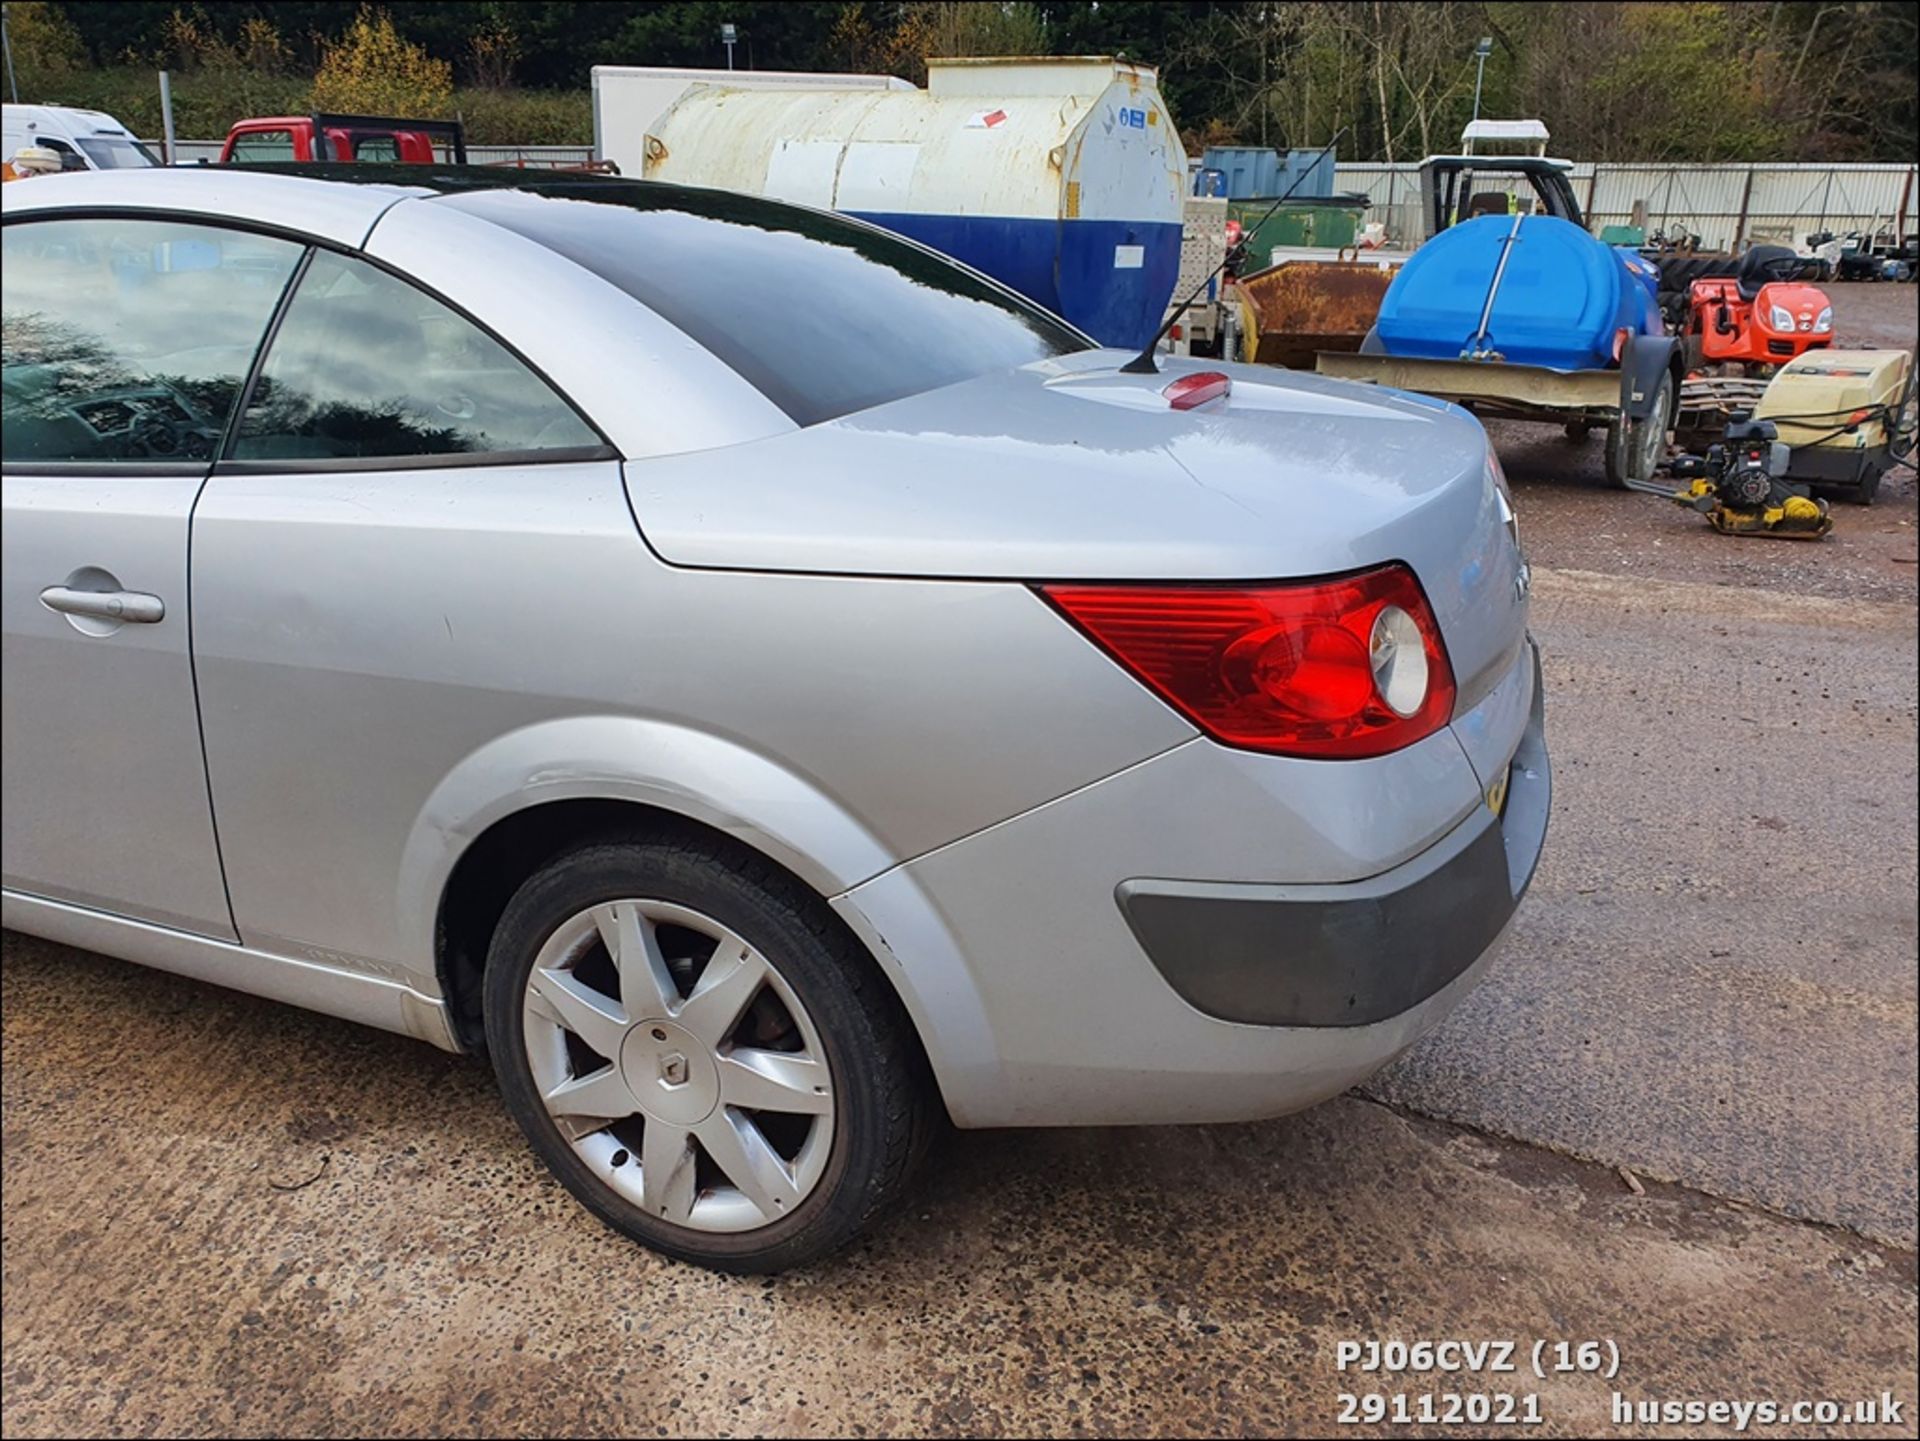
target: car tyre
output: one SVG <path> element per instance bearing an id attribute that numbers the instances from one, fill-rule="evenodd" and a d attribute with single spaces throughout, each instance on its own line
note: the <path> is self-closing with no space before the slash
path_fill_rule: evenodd
<path id="1" fill-rule="evenodd" d="M 935 1120 L 933 1087 L 904 1009 L 870 959 L 814 894 L 763 858 L 716 841 L 638 839 L 586 845 L 551 862 L 517 889 L 495 930 L 484 977 L 485 1028 L 491 1059 L 509 1110 L 555 1178 L 606 1225 L 670 1257 L 729 1273 L 763 1273 L 805 1264 L 843 1246 L 901 1196 L 927 1145 Z"/>

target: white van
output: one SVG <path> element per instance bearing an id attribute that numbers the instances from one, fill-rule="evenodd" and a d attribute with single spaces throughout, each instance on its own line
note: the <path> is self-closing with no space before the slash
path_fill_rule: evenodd
<path id="1" fill-rule="evenodd" d="M 160 165 L 160 160 L 113 117 L 102 112 L 57 106 L 0 104 L 0 158 L 10 158 L 25 146 L 40 146 L 60 155 L 62 171 L 137 168 Z"/>

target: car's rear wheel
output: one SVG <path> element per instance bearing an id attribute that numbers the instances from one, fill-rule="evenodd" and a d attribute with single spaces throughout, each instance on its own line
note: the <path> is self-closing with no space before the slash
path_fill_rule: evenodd
<path id="1" fill-rule="evenodd" d="M 488 1045 L 509 1108 L 544 1161 L 575 1196 L 611 1226 L 670 1256 L 727 1271 L 769 1271 L 804 1263 L 845 1243 L 902 1191 L 928 1131 L 928 1091 L 905 1017 L 883 980 L 813 897 L 763 860 L 700 844 L 637 841 L 589 846 L 565 856 L 527 880 L 507 906 L 490 951 L 484 994 Z"/>

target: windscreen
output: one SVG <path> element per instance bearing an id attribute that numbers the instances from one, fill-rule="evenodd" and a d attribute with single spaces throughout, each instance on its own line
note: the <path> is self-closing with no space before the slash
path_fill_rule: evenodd
<path id="1" fill-rule="evenodd" d="M 95 136 L 78 138 L 78 144 L 98 169 L 141 168 L 156 166 L 160 163 L 153 154 L 137 141 L 119 137 Z"/>
<path id="2" fill-rule="evenodd" d="M 569 186 L 552 182 L 530 188 L 477 190 L 436 201 L 474 213 L 562 254 L 662 315 L 746 379 L 802 427 L 978 376 L 1093 346 L 1069 325 L 996 284 L 886 232 L 833 215 L 724 192 L 660 185 Z"/>

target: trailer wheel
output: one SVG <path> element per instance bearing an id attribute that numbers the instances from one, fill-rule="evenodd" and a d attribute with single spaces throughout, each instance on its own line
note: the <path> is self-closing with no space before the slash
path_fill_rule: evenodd
<path id="1" fill-rule="evenodd" d="M 1630 489 L 1629 481 L 1650 481 L 1664 455 L 1673 414 L 1674 384 L 1670 371 L 1660 380 L 1650 416 L 1635 420 L 1622 408 L 1608 429 L 1605 459 L 1605 471 L 1608 481 L 1617 488 Z"/>
<path id="2" fill-rule="evenodd" d="M 1882 475 L 1878 469 L 1869 467 L 1862 472 L 1859 482 L 1847 492 L 1847 497 L 1854 505 L 1869 506 L 1873 504 L 1879 491 Z"/>
<path id="3" fill-rule="evenodd" d="M 1574 444 L 1582 444 L 1586 442 L 1593 427 L 1590 421 L 1583 420 L 1567 422 L 1563 428 L 1566 439 Z"/>

